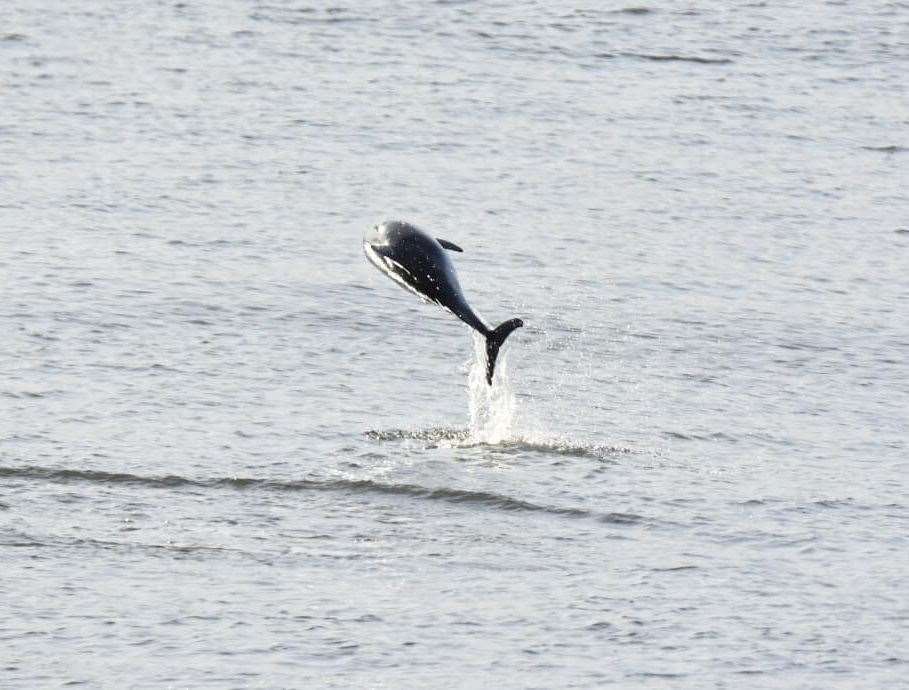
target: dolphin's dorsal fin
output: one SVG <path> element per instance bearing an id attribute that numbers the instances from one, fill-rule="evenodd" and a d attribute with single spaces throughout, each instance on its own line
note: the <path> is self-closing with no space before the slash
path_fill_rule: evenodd
<path id="1" fill-rule="evenodd" d="M 442 247 L 449 250 L 457 252 L 463 252 L 463 249 L 451 242 L 437 237 L 437 240 Z"/>

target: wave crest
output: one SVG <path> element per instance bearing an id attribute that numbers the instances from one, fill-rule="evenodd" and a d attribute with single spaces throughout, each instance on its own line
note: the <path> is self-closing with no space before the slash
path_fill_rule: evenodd
<path id="1" fill-rule="evenodd" d="M 399 495 L 422 500 L 471 505 L 516 513 L 540 513 L 564 517 L 593 519 L 602 523 L 631 526 L 646 522 L 640 515 L 622 513 L 598 513 L 579 508 L 547 505 L 492 492 L 443 487 L 429 487 L 412 484 L 400 484 L 384 483 L 369 479 L 331 478 L 313 478 L 285 481 L 246 477 L 225 477 L 197 479 L 173 475 L 151 476 L 93 470 L 60 469 L 32 466 L 0 467 L 0 477 L 65 484 L 84 483 L 111 485 L 137 486 L 163 490 L 190 487 L 194 489 L 285 492 L 329 491 L 368 494 Z"/>

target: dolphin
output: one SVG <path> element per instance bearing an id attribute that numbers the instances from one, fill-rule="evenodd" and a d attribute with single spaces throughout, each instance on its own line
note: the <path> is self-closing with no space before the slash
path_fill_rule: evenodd
<path id="1" fill-rule="evenodd" d="M 424 302 L 437 304 L 447 310 L 486 338 L 486 381 L 491 386 L 498 352 L 507 337 L 516 329 L 524 325 L 520 318 L 513 318 L 492 329 L 484 322 L 468 304 L 462 292 L 454 267 L 445 250 L 463 252 L 461 248 L 449 241 L 435 238 L 413 225 L 405 222 L 390 220 L 374 226 L 366 232 L 363 241 L 363 248 L 367 258 L 376 268 L 404 288 L 420 297 Z"/>

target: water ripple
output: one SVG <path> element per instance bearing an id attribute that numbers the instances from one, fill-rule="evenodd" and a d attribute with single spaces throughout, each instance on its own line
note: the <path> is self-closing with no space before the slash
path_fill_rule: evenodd
<path id="1" fill-rule="evenodd" d="M 33 480 L 67 484 L 80 482 L 166 489 L 181 488 L 251 490 L 278 492 L 334 491 L 358 494 L 374 494 L 397 495 L 426 500 L 480 506 L 510 512 L 535 512 L 567 517 L 592 519 L 604 523 L 627 525 L 636 525 L 646 521 L 642 516 L 626 513 L 598 513 L 575 507 L 561 507 L 534 503 L 526 500 L 490 492 L 443 487 L 432 488 L 411 484 L 390 484 L 367 479 L 334 478 L 328 479 L 306 479 L 283 481 L 245 477 L 227 477 L 204 479 L 195 479 L 174 475 L 160 477 L 92 470 L 56 469 L 34 466 L 0 467 L 0 476 L 14 479 Z"/>
<path id="2" fill-rule="evenodd" d="M 621 53 L 626 57 L 632 57 L 655 62 L 687 62 L 699 64 L 709 64 L 720 65 L 733 63 L 733 60 L 726 58 L 709 58 L 697 56 L 687 56 L 672 54 L 655 54 L 633 53 Z"/>

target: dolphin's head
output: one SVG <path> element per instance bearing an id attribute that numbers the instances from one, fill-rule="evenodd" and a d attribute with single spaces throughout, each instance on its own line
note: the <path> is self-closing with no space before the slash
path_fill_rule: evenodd
<path id="1" fill-rule="evenodd" d="M 405 222 L 394 220 L 387 220 L 370 227 L 363 237 L 363 248 L 369 257 L 377 253 L 382 255 L 386 255 L 394 251 L 393 247 L 404 241 L 415 231 L 414 227 Z"/>
<path id="2" fill-rule="evenodd" d="M 383 257 L 387 255 L 389 246 L 394 239 L 396 226 L 401 224 L 396 221 L 384 221 L 370 227 L 364 235 L 363 242 L 363 249 L 368 259 L 381 270 L 386 270 L 384 263 Z"/>
<path id="3" fill-rule="evenodd" d="M 368 229 L 364 235 L 363 240 L 364 247 L 367 246 L 375 246 L 383 244 L 384 235 L 383 230 L 384 223 L 380 223 L 372 226 Z"/>
<path id="4" fill-rule="evenodd" d="M 389 246 L 392 243 L 410 227 L 407 223 L 393 220 L 387 220 L 373 226 L 365 233 L 363 241 L 364 245 L 368 245 L 376 249 Z"/>

